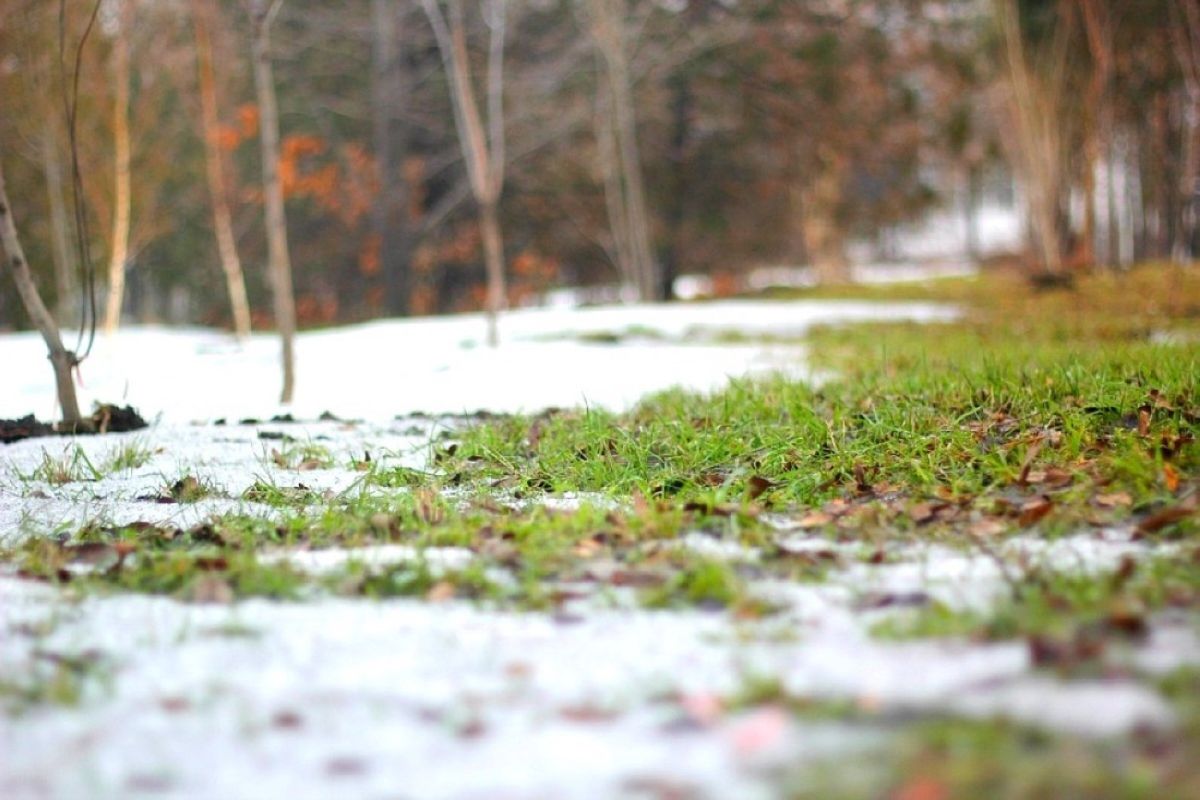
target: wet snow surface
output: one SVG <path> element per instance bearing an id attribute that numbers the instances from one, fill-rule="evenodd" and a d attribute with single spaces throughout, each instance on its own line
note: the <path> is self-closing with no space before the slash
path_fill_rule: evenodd
<path id="1" fill-rule="evenodd" d="M 0 715 L 0 797 L 309 797 L 536 798 L 665 796 L 670 789 L 718 797 L 774 797 L 781 778 L 812 764 L 871 752 L 889 726 L 801 720 L 772 708 L 724 713 L 719 702 L 754 680 L 775 679 L 793 695 L 855 702 L 881 715 L 933 710 L 983 718 L 999 715 L 1058 730 L 1104 737 L 1173 721 L 1159 696 L 1136 679 L 1067 681 L 1033 670 L 1026 645 L 931 641 L 889 643 L 869 636 L 872 624 L 905 610 L 869 602 L 872 597 L 928 596 L 955 607 L 987 609 L 1007 587 L 992 556 L 932 546 L 909 546 L 891 563 L 873 565 L 850 558 L 823 583 L 764 582 L 755 589 L 787 610 L 754 623 L 704 611 L 646 611 L 618 601 L 585 598 L 561 614 L 502 612 L 458 602 L 320 600 L 291 604 L 254 600 L 227 605 L 197 605 L 144 596 L 78 597 L 0 570 L 0 681 L 29 679 L 77 662 L 91 665 L 80 705 L 40 704 L 20 715 Z M 258 481 L 335 493 L 363 491 L 351 462 L 367 451 L 388 464 L 424 468 L 432 438 L 454 422 L 397 413 L 526 410 L 584 403 L 623 408 L 648 392 L 676 385 L 708 389 L 736 376 L 780 370 L 804 376 L 803 354 L 797 347 L 713 344 L 713 332 L 796 334 L 815 323 L 887 317 L 936 321 L 952 313 L 943 308 L 824 303 L 725 303 L 712 305 L 513 313 L 502 324 L 507 341 L 497 352 L 477 346 L 483 324 L 475 317 L 371 325 L 304 335 L 300 340 L 297 418 L 313 419 L 324 410 L 358 422 L 239 425 L 237 419 L 275 414 L 275 342 L 261 337 L 240 350 L 214 332 L 131 329 L 85 364 L 86 398 L 126 399 L 159 421 L 148 431 L 109 437 L 31 440 L 0 448 L 0 536 L 6 543 L 99 523 L 154 522 L 186 527 L 220 513 L 276 514 L 271 507 L 235 499 Z M 0 415 L 52 414 L 52 389 L 40 344 L 28 335 L 0 337 L 0 362 L 7 366 Z M 1015 540 L 1004 546 L 1057 569 L 1100 570 L 1151 552 L 1117 530 L 1057 541 Z M 1200 659 L 1200 645 L 1188 621 L 1161 617 L 1146 642 L 1119 655 L 1126 674 L 1159 674 Z M 129 441 L 154 453 L 145 465 L 94 480 L 52 485 L 34 476 L 46 456 L 62 459 L 79 449 L 98 465 Z M 273 552 L 264 556 L 315 574 L 355 561 L 375 566 L 417 557 L 409 547 L 390 545 L 355 551 Z M 332 466 L 300 473 L 280 467 L 270 453 L 281 444 L 261 433 L 321 444 L 332 456 Z M 185 474 L 198 478 L 219 495 L 189 505 L 150 501 Z M 718 558 L 753 561 L 758 553 L 696 532 L 678 543 Z M 586 344 L 578 333 L 621 332 L 636 325 L 665 336 L 616 344 Z M 778 519 L 780 544 L 793 549 L 853 548 L 792 530 Z M 432 567 L 461 568 L 472 552 L 449 548 L 427 554 Z M 569 508 L 590 498 L 553 498 L 555 506 Z"/>

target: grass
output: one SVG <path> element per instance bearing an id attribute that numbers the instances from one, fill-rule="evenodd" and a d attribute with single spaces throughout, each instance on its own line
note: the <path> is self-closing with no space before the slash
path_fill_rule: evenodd
<path id="1" fill-rule="evenodd" d="M 1149 628 L 1149 614 L 1165 608 L 1200 609 L 1200 583 L 1196 580 L 1200 563 L 1200 547 L 1195 546 L 1177 553 L 1138 560 L 1126 559 L 1116 571 L 1087 574 L 1030 569 L 1013 576 L 1009 594 L 985 613 L 974 611 L 954 611 L 936 602 L 912 615 L 895 617 L 878 625 L 875 632 L 887 638 L 969 637 L 978 640 L 1030 639 L 1036 658 L 1050 665 L 1069 667 L 1101 657 L 1106 643 L 1113 639 L 1141 639 Z"/>
<path id="2" fill-rule="evenodd" d="M 61 455 L 53 456 L 44 449 L 40 463 L 29 473 L 19 476 L 26 482 L 40 481 L 55 486 L 78 482 L 100 480 L 104 474 L 93 464 L 81 446 L 74 444 L 65 448 Z"/>

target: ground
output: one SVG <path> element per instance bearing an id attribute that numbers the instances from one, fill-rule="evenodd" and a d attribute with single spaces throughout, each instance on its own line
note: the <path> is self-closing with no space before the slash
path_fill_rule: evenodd
<path id="1" fill-rule="evenodd" d="M 1200 791 L 1200 549 L 1196 536 L 1200 278 L 1163 267 L 1082 280 L 1075 290 L 1039 293 L 1004 275 L 656 307 L 514 312 L 504 320 L 500 350 L 485 348 L 477 316 L 376 324 L 302 335 L 297 406 L 275 408 L 274 341 L 264 336 L 238 348 L 216 332 L 135 329 L 104 343 L 83 369 L 87 397 L 136 404 L 155 424 L 139 433 L 0 444 L 0 797 L 82 797 L 715 797 L 1196 796 Z M 0 337 L 8 385 L 0 416 L 53 413 L 49 370 L 33 336 Z"/>

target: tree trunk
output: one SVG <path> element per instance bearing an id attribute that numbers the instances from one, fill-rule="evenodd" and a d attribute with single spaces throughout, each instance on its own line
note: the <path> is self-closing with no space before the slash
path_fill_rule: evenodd
<path id="1" fill-rule="evenodd" d="M 609 250 L 609 255 L 616 267 L 623 288 L 630 287 L 640 295 L 639 277 L 627 228 L 628 213 L 626 209 L 625 196 L 617 166 L 615 134 L 613 128 L 610 93 L 598 91 L 595 119 L 595 132 L 597 143 L 597 157 L 603 185 L 612 246 Z"/>
<path id="2" fill-rule="evenodd" d="M 504 287 L 504 261 L 501 229 L 498 218 L 497 201 L 493 199 L 481 205 L 481 221 L 488 289 L 487 304 L 489 309 L 499 310 L 505 306 Z M 497 314 L 491 312 L 488 316 L 488 345 L 495 347 L 499 341 Z"/>
<path id="3" fill-rule="evenodd" d="M 664 300 L 673 300 L 675 280 L 681 271 L 684 236 L 683 228 L 686 215 L 690 172 L 687 157 L 692 111 L 694 101 L 689 78 L 681 73 L 672 79 L 672 130 L 668 155 L 671 171 L 671 196 L 665 212 L 666 232 L 665 236 L 666 244 L 661 266 L 659 297 Z"/>
<path id="4" fill-rule="evenodd" d="M 197 53 L 199 88 L 207 181 L 212 204 L 214 231 L 231 306 L 231 311 L 235 336 L 240 340 L 247 339 L 251 331 L 251 321 L 243 270 L 237 248 L 218 138 L 219 134 L 219 119 L 210 25 L 212 14 L 209 0 L 192 0 L 193 19 Z"/>
<path id="5" fill-rule="evenodd" d="M 71 371 L 78 363 L 75 355 L 63 346 L 57 325 L 39 295 L 19 240 L 6 190 L 3 173 L 0 169 L 0 243 L 23 304 L 34 326 L 39 330 L 48 349 L 55 377 L 57 397 L 62 413 L 64 427 L 71 430 L 77 430 L 87 426 L 80 413 Z"/>
<path id="6" fill-rule="evenodd" d="M 636 115 L 625 47 L 624 0 L 590 0 L 593 36 L 604 60 L 612 103 L 612 121 L 617 144 L 617 163 L 624 200 L 623 205 L 626 216 L 624 222 L 640 296 L 643 301 L 663 299 L 660 270 L 652 249 L 637 133 Z"/>
<path id="7" fill-rule="evenodd" d="M 396 116 L 404 94 L 404 80 L 398 47 L 401 40 L 401 28 L 396 0 L 372 0 L 373 38 L 372 114 L 375 156 L 379 178 L 379 190 L 375 199 L 374 222 L 387 311 L 396 315 L 407 315 L 411 309 L 411 288 L 410 267 L 411 243 L 414 237 L 407 209 L 407 184 L 399 169 L 406 149 L 403 132 L 397 131 Z"/>
<path id="8" fill-rule="evenodd" d="M 817 171 L 801 195 L 801 221 L 805 250 L 811 261 L 817 282 L 823 285 L 849 283 L 852 278 L 849 260 L 846 253 L 846 236 L 838 214 L 843 200 L 843 186 L 846 168 L 845 161 L 834 152 L 819 154 Z"/>
<path id="9" fill-rule="evenodd" d="M 114 45 L 115 73 L 114 125 L 115 175 L 114 209 L 109 268 L 109 289 L 103 328 L 107 336 L 114 334 L 119 325 L 124 295 L 125 274 L 128 258 L 131 217 L 129 104 L 131 76 L 129 46 L 131 16 L 129 12 L 129 0 L 119 0 L 118 16 L 118 29 Z"/>
<path id="10" fill-rule="evenodd" d="M 497 207 L 504 183 L 505 167 L 505 144 L 503 110 L 503 76 L 506 0 L 491 0 L 481 4 L 490 32 L 486 101 L 488 118 L 486 131 L 475 93 L 466 41 L 465 24 L 461 0 L 450 0 L 449 23 L 436 0 L 422 0 L 422 6 L 434 30 L 448 77 L 456 124 L 471 187 L 480 212 L 480 228 L 484 243 L 487 278 L 487 295 L 488 343 L 493 346 L 498 345 L 498 314 L 505 307 L 507 295 L 500 228 Z"/>
<path id="11" fill-rule="evenodd" d="M 1085 215 L 1083 235 L 1091 262 L 1095 263 L 1098 240 L 1097 232 L 1100 203 L 1096 190 L 1096 174 L 1111 157 L 1111 127 L 1108 123 L 1110 108 L 1109 90 L 1112 68 L 1112 37 L 1111 20 L 1106 5 L 1096 0 L 1082 0 L 1081 6 L 1082 18 L 1093 63 L 1091 78 L 1089 82 L 1087 107 L 1084 114 L 1086 121 L 1084 172 Z M 1105 260 L 1113 263 L 1115 256 L 1110 246 Z"/>
<path id="12" fill-rule="evenodd" d="M 252 44 L 254 77 L 259 108 L 266 232 L 268 244 L 268 269 L 272 291 L 275 322 L 281 337 L 282 384 L 281 403 L 288 404 L 293 401 L 295 380 L 294 345 L 296 322 L 291 266 L 287 240 L 287 227 L 279 168 L 280 154 L 278 113 L 270 54 L 269 28 L 274 15 L 282 0 L 273 0 L 269 6 L 263 2 L 256 2 L 253 17 L 254 27 Z"/>
<path id="13" fill-rule="evenodd" d="M 1172 40 L 1184 79 L 1185 93 L 1182 138 L 1183 156 L 1178 181 L 1180 216 L 1172 246 L 1172 259 L 1178 263 L 1190 261 L 1194 256 L 1193 249 L 1200 224 L 1200 3 L 1195 0 L 1175 0 L 1170 7 Z"/>
<path id="14" fill-rule="evenodd" d="M 982 250 L 979 223 L 979 211 L 981 188 L 980 168 L 976 165 L 969 165 L 965 171 L 965 189 L 964 206 L 965 242 L 966 252 L 970 261 L 977 264 L 981 260 Z"/>
<path id="15" fill-rule="evenodd" d="M 1016 0 L 994 0 L 1005 49 L 1006 72 L 1015 120 L 1016 161 L 1028 204 L 1035 248 L 1041 269 L 1051 274 L 1060 273 L 1064 268 L 1062 219 L 1064 143 L 1068 138 L 1064 129 L 1067 116 L 1062 110 L 1067 39 L 1062 34 L 1060 23 L 1043 58 L 1036 65 L 1028 52 L 1020 24 Z"/>
<path id="16" fill-rule="evenodd" d="M 68 212 L 63 194 L 64 188 L 63 166 L 59 155 L 57 130 L 48 115 L 44 124 L 42 147 L 42 159 L 48 195 L 50 213 L 52 254 L 55 279 L 56 300 L 55 304 L 57 321 L 66 324 L 74 313 L 74 282 L 75 266 L 72 261 Z"/>

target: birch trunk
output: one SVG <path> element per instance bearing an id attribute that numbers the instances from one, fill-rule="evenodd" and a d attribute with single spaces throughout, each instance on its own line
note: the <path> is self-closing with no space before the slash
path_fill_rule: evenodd
<path id="1" fill-rule="evenodd" d="M 129 42 L 131 16 L 129 12 L 129 0 L 119 0 L 118 13 L 118 29 L 114 45 L 114 71 L 115 91 L 113 113 L 113 127 L 115 158 L 114 210 L 109 269 L 109 289 L 103 328 L 106 335 L 113 335 L 119 326 L 124 296 L 125 275 L 128 257 L 131 216 L 129 107 L 130 103 L 130 65 Z"/>
<path id="2" fill-rule="evenodd" d="M 281 337 L 282 386 L 281 403 L 291 404 L 294 395 L 295 373 L 294 345 L 296 322 L 291 266 L 287 240 L 287 227 L 279 168 L 280 153 L 278 113 L 270 54 L 270 26 L 283 0 L 254 0 L 251 13 L 253 25 L 252 51 L 254 78 L 259 108 L 266 232 L 268 245 L 268 270 L 272 291 L 275 322 Z"/>
<path id="3" fill-rule="evenodd" d="M 73 314 L 74 282 L 75 266 L 71 257 L 69 218 L 64 196 L 64 185 L 63 166 L 59 155 L 57 131 L 48 114 L 44 124 L 42 147 L 42 161 L 49 202 L 51 229 L 51 241 L 56 293 L 56 316 L 58 321 L 65 324 Z"/>
<path id="4" fill-rule="evenodd" d="M 197 54 L 198 76 L 207 181 L 212 204 L 214 230 L 220 259 L 230 301 L 235 336 L 240 340 L 247 339 L 251 331 L 251 321 L 243 270 L 236 244 L 220 148 L 218 141 L 219 119 L 210 25 L 212 14 L 210 0 L 192 0 L 193 20 Z"/>
<path id="5" fill-rule="evenodd" d="M 504 183 L 505 165 L 505 144 L 503 110 L 503 71 L 507 0 L 487 0 L 481 4 L 490 31 L 486 89 L 487 129 L 476 96 L 466 42 L 465 23 L 461 0 L 450 0 L 448 21 L 436 0 L 422 0 L 422 6 L 433 28 L 448 77 L 456 124 L 471 187 L 480 212 L 480 227 L 483 240 L 487 283 L 487 339 L 490 346 L 498 346 L 498 315 L 506 304 L 507 295 L 498 206 Z"/>
<path id="6" fill-rule="evenodd" d="M 75 355 L 63 346 L 58 327 L 39 295 L 19 240 L 6 190 L 3 172 L 0 168 L 0 240 L 7 264 L 15 282 L 23 304 L 33 324 L 40 332 L 47 347 L 55 378 L 57 396 L 63 419 L 63 427 L 72 430 L 79 430 L 88 426 L 80 413 L 71 372 L 78 362 Z"/>

